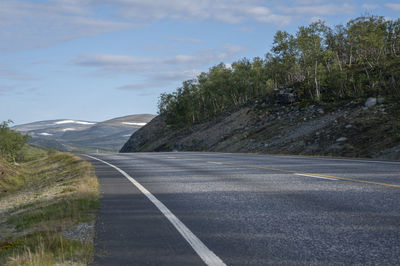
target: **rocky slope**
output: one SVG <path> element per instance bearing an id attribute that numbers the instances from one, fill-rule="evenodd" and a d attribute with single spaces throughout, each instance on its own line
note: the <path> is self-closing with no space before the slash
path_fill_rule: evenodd
<path id="1" fill-rule="evenodd" d="M 319 155 L 400 159 L 400 106 L 396 104 L 376 104 L 374 99 L 367 103 L 351 102 L 341 106 L 323 105 L 302 107 L 298 104 L 286 105 L 259 103 L 241 109 L 233 113 L 222 116 L 214 120 L 188 127 L 180 128 L 167 125 L 163 116 L 156 117 L 148 124 L 133 134 L 120 152 L 155 151 L 209 151 L 232 152 L 250 152 L 280 154 L 296 154 Z"/>

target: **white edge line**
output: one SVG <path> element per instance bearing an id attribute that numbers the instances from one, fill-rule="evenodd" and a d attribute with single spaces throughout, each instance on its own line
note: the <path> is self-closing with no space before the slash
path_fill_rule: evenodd
<path id="1" fill-rule="evenodd" d="M 84 155 L 90 158 L 97 160 L 117 170 L 139 189 L 143 193 L 162 213 L 173 225 L 177 230 L 190 245 L 194 250 L 207 265 L 214 266 L 226 266 L 226 264 L 214 253 L 195 235 L 191 232 L 189 228 L 178 219 L 167 207 L 152 194 L 144 187 L 138 182 L 124 171 L 117 167 L 107 162 L 97 158 L 89 155 Z"/>
<path id="2" fill-rule="evenodd" d="M 314 175 L 310 175 L 306 174 L 295 173 L 295 175 L 302 176 L 317 178 L 322 179 L 331 180 L 338 181 L 338 179 L 331 178 L 318 176 Z"/>

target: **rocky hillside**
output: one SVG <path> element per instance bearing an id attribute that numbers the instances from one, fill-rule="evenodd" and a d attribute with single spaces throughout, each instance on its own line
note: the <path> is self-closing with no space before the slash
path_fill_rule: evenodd
<path id="1" fill-rule="evenodd" d="M 314 105 L 303 107 L 297 104 L 287 105 L 262 103 L 258 102 L 232 113 L 221 116 L 214 120 L 188 127 L 180 128 L 167 125 L 164 116 L 158 116 L 145 126 L 133 134 L 127 143 L 122 147 L 121 152 L 153 151 L 209 151 L 232 152 L 251 152 L 277 154 L 297 154 L 379 158 L 392 159 L 400 159 L 400 105 L 393 103 L 384 104 L 375 98 L 371 98 L 366 102 L 352 102 L 338 106 L 328 105 Z"/>

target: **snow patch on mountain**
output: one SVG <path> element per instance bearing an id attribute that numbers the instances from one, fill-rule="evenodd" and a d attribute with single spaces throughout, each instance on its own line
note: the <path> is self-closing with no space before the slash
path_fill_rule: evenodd
<path id="1" fill-rule="evenodd" d="M 122 124 L 127 125 L 128 125 L 143 126 L 147 124 L 148 123 L 133 122 L 122 122 Z"/>
<path id="2" fill-rule="evenodd" d="M 64 124 L 74 124 L 89 125 L 93 125 L 97 123 L 83 121 L 69 120 L 63 120 L 61 121 L 60 121 L 53 123 L 57 125 Z"/>
<path id="3" fill-rule="evenodd" d="M 74 131 L 77 129 L 73 128 L 65 128 L 61 130 L 64 132 L 69 131 Z"/>
<path id="4" fill-rule="evenodd" d="M 52 136 L 53 134 L 48 133 L 44 132 L 43 133 L 39 133 L 39 135 L 44 136 Z"/>

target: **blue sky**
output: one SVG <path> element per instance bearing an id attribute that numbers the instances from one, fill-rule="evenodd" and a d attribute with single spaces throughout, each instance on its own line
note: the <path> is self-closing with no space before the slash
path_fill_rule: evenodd
<path id="1" fill-rule="evenodd" d="M 50 119 L 67 118 L 94 121 L 101 121 L 119 116 L 142 113 L 156 113 L 158 97 L 162 92 L 171 92 L 185 80 L 192 78 L 212 66 L 221 62 L 228 64 L 241 58 L 263 57 L 271 48 L 273 36 L 277 30 L 285 30 L 294 33 L 298 27 L 320 19 L 326 21 L 328 25 L 345 24 L 349 19 L 366 14 L 380 15 L 392 19 L 397 19 L 400 12 L 400 0 L 374 1 L 343 0 L 337 1 L 315 0 L 272 0 L 268 1 L 256 0 L 241 1 L 237 0 L 46 0 L 0 0 L 0 121 L 11 119 L 17 124 Z"/>

